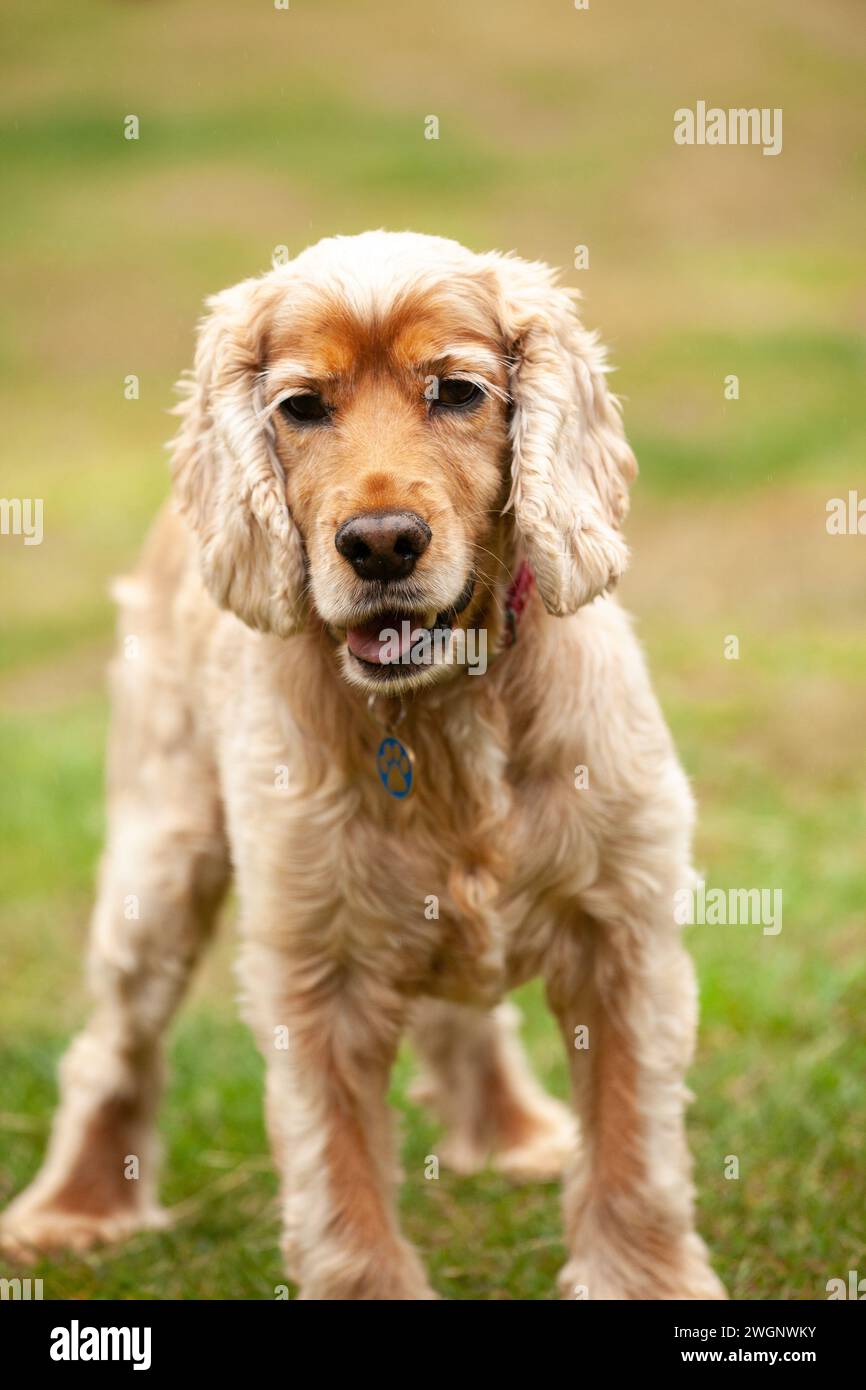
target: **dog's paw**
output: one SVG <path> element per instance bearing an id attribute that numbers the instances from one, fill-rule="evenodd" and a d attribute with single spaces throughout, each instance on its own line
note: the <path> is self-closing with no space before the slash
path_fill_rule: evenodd
<path id="1" fill-rule="evenodd" d="M 573 1257 L 562 1269 L 557 1283 L 563 1300 L 591 1301 L 725 1300 L 729 1296 L 710 1265 L 706 1248 L 698 1236 L 691 1234 L 671 1251 L 669 1259 L 636 1259 L 633 1252 L 625 1250 L 618 1254 L 612 1250 L 594 1257 Z"/>
<path id="2" fill-rule="evenodd" d="M 340 1266 L 336 1264 L 325 1273 L 315 1270 L 315 1260 L 300 1281 L 298 1301 L 436 1301 L 440 1296 L 431 1288 L 417 1255 L 406 1245 L 400 1254 L 382 1251 L 375 1255 L 367 1251 L 361 1259 L 348 1250 Z"/>
<path id="3" fill-rule="evenodd" d="M 389 795 L 402 800 L 408 796 L 412 788 L 413 770 L 411 760 L 400 741 L 390 737 L 382 740 L 377 757 L 377 765 L 381 781 Z"/>
<path id="4" fill-rule="evenodd" d="M 98 1245 L 119 1243 L 142 1231 L 162 1230 L 170 1224 L 169 1214 L 160 1208 L 152 1207 L 145 1211 L 127 1210 L 97 1214 L 66 1210 L 48 1205 L 17 1209 L 14 1204 L 0 1220 L 0 1251 L 8 1258 L 22 1264 L 32 1264 L 43 1255 L 67 1252 L 81 1254 Z"/>
<path id="5" fill-rule="evenodd" d="M 492 1159 L 494 1168 L 515 1182 L 548 1182 L 558 1180 L 573 1161 L 577 1148 L 577 1126 L 571 1111 L 564 1105 L 551 1098 L 542 1111 L 530 1117 L 527 1129 L 518 1142 L 497 1148 Z"/>

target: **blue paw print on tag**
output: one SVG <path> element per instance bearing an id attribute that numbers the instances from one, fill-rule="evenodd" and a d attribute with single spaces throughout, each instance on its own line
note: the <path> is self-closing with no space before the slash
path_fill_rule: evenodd
<path id="1" fill-rule="evenodd" d="M 388 794 L 395 799 L 406 799 L 412 792 L 414 775 L 411 756 L 399 739 L 389 736 L 382 739 L 377 756 L 377 767 L 382 784 Z"/>

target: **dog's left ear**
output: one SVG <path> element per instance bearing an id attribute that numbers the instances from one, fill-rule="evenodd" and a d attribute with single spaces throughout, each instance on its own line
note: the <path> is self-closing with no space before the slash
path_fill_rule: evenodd
<path id="1" fill-rule="evenodd" d="M 625 438 L 619 406 L 605 383 L 605 357 L 594 336 L 582 329 L 575 311 L 575 294 L 556 286 L 553 272 L 544 265 L 498 256 L 494 263 L 501 290 L 500 315 L 512 362 L 512 488 L 507 507 L 512 507 L 541 596 L 549 613 L 566 616 L 615 584 L 627 565 L 628 551 L 619 527 L 628 510 L 628 487 L 638 468 Z"/>
<path id="2" fill-rule="evenodd" d="M 192 380 L 181 383 L 186 397 L 178 409 L 182 423 L 173 444 L 174 495 L 198 542 L 202 578 L 218 605 L 232 610 L 249 626 L 285 637 L 298 630 L 305 618 L 305 557 L 301 536 L 289 512 L 282 466 L 276 452 L 273 425 L 260 398 L 259 376 L 273 297 L 269 276 L 243 282 L 207 300 L 209 312 L 199 329 Z"/>

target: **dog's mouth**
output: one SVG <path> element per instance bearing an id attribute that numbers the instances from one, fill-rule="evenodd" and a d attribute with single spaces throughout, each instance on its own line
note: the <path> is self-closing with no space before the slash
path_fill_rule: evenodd
<path id="1" fill-rule="evenodd" d="M 469 605 L 475 592 L 476 580 L 472 574 L 453 603 L 440 611 L 383 607 L 362 622 L 350 623 L 346 628 L 346 643 L 350 654 L 370 675 L 378 679 L 387 679 L 406 674 L 407 668 L 435 663 L 437 649 L 447 642 L 459 617 Z"/>

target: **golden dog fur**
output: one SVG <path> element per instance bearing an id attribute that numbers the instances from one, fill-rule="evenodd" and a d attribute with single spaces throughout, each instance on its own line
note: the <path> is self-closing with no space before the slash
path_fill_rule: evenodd
<path id="1" fill-rule="evenodd" d="M 546 267 L 426 236 L 380 233 L 322 241 L 289 264 L 214 297 L 203 325 L 174 450 L 175 498 L 156 524 L 137 573 L 119 584 L 121 649 L 113 669 L 115 704 L 109 763 L 109 834 L 92 934 L 93 1018 L 61 1064 L 61 1105 L 43 1171 L 7 1211 L 1 1230 L 7 1252 L 89 1244 L 160 1224 L 153 1129 L 160 1086 L 160 1044 L 233 871 L 239 893 L 243 1003 L 267 1064 L 267 1120 L 281 1179 L 286 1267 L 305 1298 L 432 1298 L 421 1262 L 397 1229 L 394 1189 L 398 1174 L 385 1096 L 396 1047 L 408 1028 L 424 1067 L 418 1093 L 437 1107 L 449 1133 L 441 1158 L 466 1172 L 490 1160 L 515 1178 L 550 1178 L 567 1168 L 565 1297 L 656 1299 L 724 1296 L 693 1226 L 690 1166 L 682 1120 L 696 1017 L 695 977 L 672 914 L 675 890 L 690 883 L 692 801 L 627 617 L 608 593 L 628 560 L 621 529 L 635 467 L 595 339 L 578 324 L 573 299 Z M 399 594 L 400 611 L 435 614 L 472 592 L 455 625 L 486 632 L 492 659 L 483 676 L 444 662 L 405 667 L 385 681 L 350 652 L 346 632 L 384 607 L 334 544 L 344 519 L 383 511 L 412 512 L 426 523 L 432 539 Z M 541 974 L 568 1053 L 579 1139 L 570 1113 L 543 1093 L 526 1065 L 506 991 Z M 374 766 L 380 726 L 399 709 L 417 760 L 417 792 L 403 804 L 384 793 Z M 512 648 L 502 641 L 507 586 L 525 559 L 537 584 Z M 425 384 L 457 378 L 479 389 L 472 409 L 441 409 Z M 328 418 L 308 427 L 286 416 L 285 402 L 311 393 L 327 402 Z M 139 1158 L 138 1180 L 122 1178 L 127 1155 Z M 586 766 L 589 785 L 575 786 L 575 766 Z"/>

